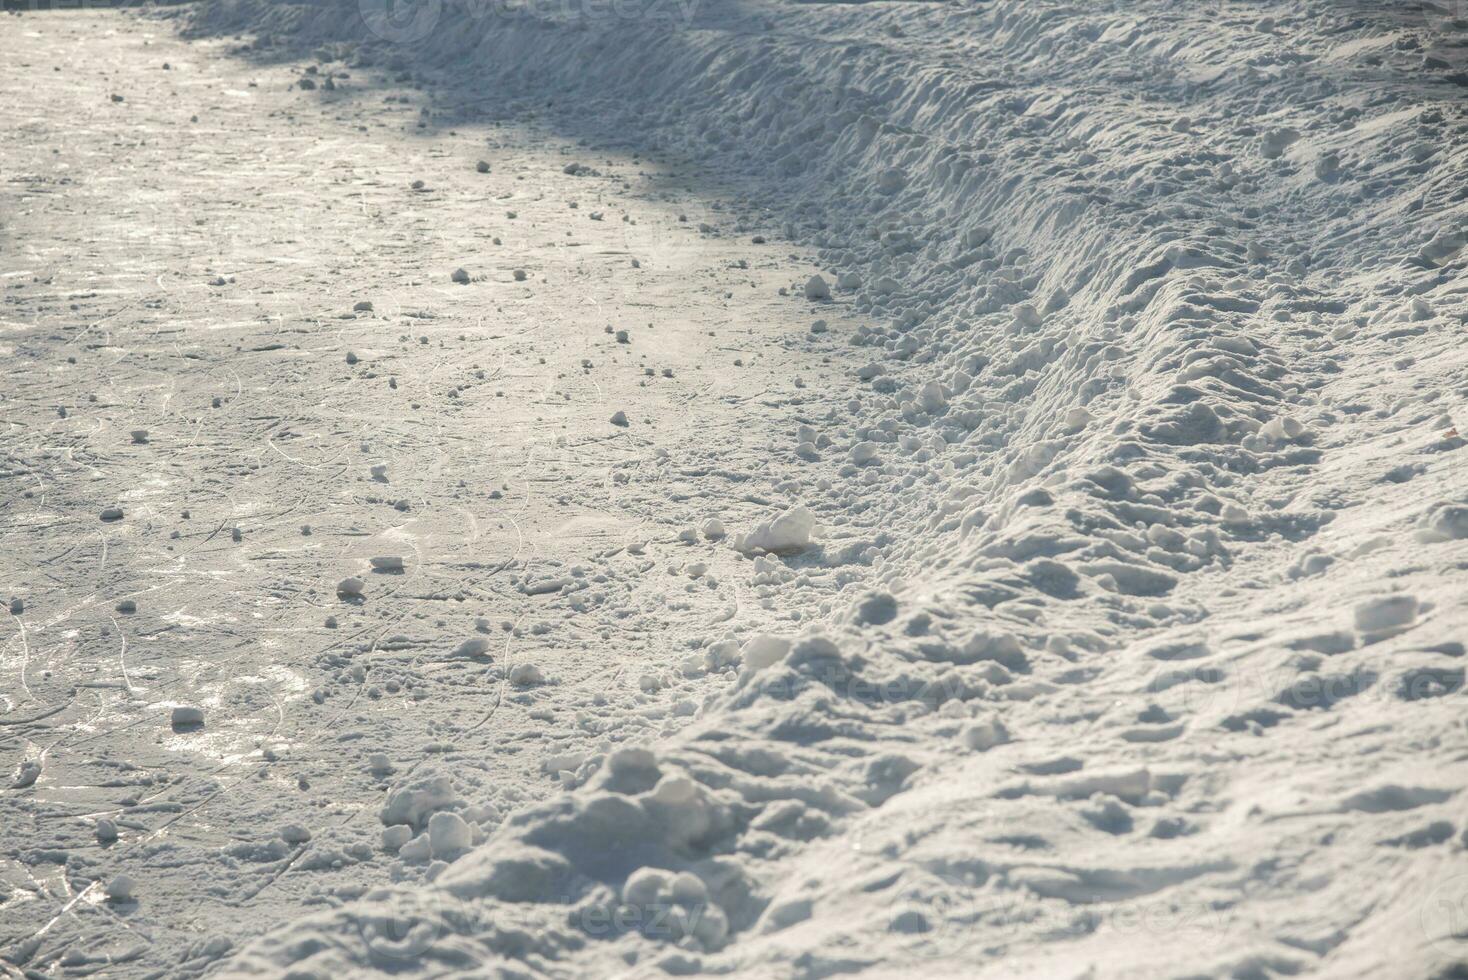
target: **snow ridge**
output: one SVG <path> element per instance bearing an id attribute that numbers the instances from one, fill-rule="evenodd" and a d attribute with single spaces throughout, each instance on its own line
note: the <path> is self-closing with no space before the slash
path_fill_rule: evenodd
<path id="1" fill-rule="evenodd" d="M 339 6 L 208 5 L 203 23 L 363 44 L 367 56 L 475 71 L 487 93 L 538 93 L 740 180 L 761 181 L 758 204 L 786 213 L 786 237 L 819 245 L 834 297 L 863 319 L 851 417 L 815 421 L 787 447 L 833 481 L 788 537 L 778 521 L 732 543 L 752 551 L 805 546 L 815 523 L 871 550 L 879 582 L 800 634 L 736 638 L 709 647 L 703 668 L 728 679 L 689 728 L 666 744 L 622 748 L 581 766 L 574 792 L 511 816 L 427 888 L 385 890 L 268 935 L 226 964 L 228 973 L 303 976 L 471 971 L 564 976 L 723 973 L 811 977 L 853 972 L 1015 976 L 1080 974 L 1095 963 L 1122 975 L 1260 976 L 1311 971 L 1367 977 L 1404 962 L 1425 976 L 1463 955 L 1431 910 L 1468 893 L 1440 869 L 1468 843 L 1453 806 L 1464 783 L 1461 571 L 1468 558 L 1468 511 L 1456 418 L 1468 393 L 1461 185 L 1468 131 L 1440 21 L 1361 13 L 1340 4 L 994 2 L 980 5 L 743 3 L 698 10 L 687 25 L 445 7 L 439 27 L 414 45 L 376 45 Z M 779 581 L 779 556 L 759 556 L 755 574 Z"/>

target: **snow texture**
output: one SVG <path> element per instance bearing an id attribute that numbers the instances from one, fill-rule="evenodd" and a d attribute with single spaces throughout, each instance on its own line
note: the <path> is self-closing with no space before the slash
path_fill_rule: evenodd
<path id="1" fill-rule="evenodd" d="M 1468 386 L 1463 26 L 1438 10 L 1320 0 L 1243 2 L 703 3 L 618 18 L 535 4 L 481 11 L 447 3 L 424 34 L 386 40 L 364 27 L 355 4 L 241 2 L 199 7 L 193 30 L 322 45 L 360 74 L 383 64 L 494 103 L 534 98 L 538 125 L 583 135 L 588 146 L 684 161 L 725 204 L 693 235 L 738 240 L 753 262 L 774 262 L 767 239 L 816 252 L 817 271 L 790 261 L 782 290 L 798 317 L 826 316 L 832 332 L 786 336 L 794 416 L 741 420 L 769 443 L 672 461 L 668 500 L 711 473 L 758 508 L 685 517 L 663 538 L 618 550 L 693 594 L 737 581 L 730 610 L 705 610 L 677 664 L 630 665 L 640 696 L 667 724 L 632 728 L 628 715 L 539 759 L 557 789 L 532 800 L 494 799 L 469 762 L 384 775 L 375 848 L 398 854 L 374 886 L 346 890 L 237 947 L 204 957 L 219 976 L 493 976 L 1461 976 L 1468 966 L 1459 911 L 1468 898 L 1464 695 L 1468 494 L 1462 425 Z M 587 569 L 541 566 L 515 579 L 523 598 L 583 603 Z M 566 660 L 503 667 L 510 699 L 572 684 Z M 339 584 L 342 601 L 385 590 L 417 563 L 409 554 Z M 501 650 L 453 632 L 435 641 L 440 654 L 471 663 Z M 587 417 L 598 438 L 634 439 L 621 410 Z M 596 649 L 624 642 L 617 625 L 579 640 Z M 592 186 L 602 175 L 576 163 L 557 178 Z M 733 399 L 729 412 L 762 414 L 760 402 Z M 329 867 L 329 844 L 297 842 Z"/>

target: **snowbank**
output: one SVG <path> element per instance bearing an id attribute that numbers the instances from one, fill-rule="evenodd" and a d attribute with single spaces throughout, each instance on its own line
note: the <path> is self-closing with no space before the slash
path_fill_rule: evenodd
<path id="1" fill-rule="evenodd" d="M 757 207 L 787 214 L 786 236 L 819 249 L 833 298 L 866 324 L 853 334 L 852 411 L 788 446 L 833 486 L 786 537 L 773 524 L 735 546 L 780 551 L 809 543 L 810 524 L 870 533 L 885 599 L 844 595 L 827 624 L 744 648 L 753 662 L 673 741 L 585 762 L 575 792 L 512 817 L 425 888 L 374 894 L 269 934 L 230 963 L 232 972 L 326 976 L 510 969 L 569 976 L 641 972 L 814 976 L 885 968 L 976 976 L 1179 973 L 1208 975 L 1429 973 L 1463 953 L 1433 910 L 1468 893 L 1440 869 L 1463 855 L 1461 734 L 1465 537 L 1461 420 L 1465 373 L 1461 179 L 1468 128 L 1440 22 L 1326 2 L 1178 5 L 1173 3 L 799 4 L 701 4 L 689 22 L 446 7 L 416 43 L 375 43 L 343 5 L 210 5 L 203 24 L 350 43 L 361 60 L 471 72 L 488 98 L 555 100 L 550 126 L 573 118 L 698 163 Z M 453 788 L 436 786 L 427 804 L 400 795 L 403 821 L 418 824 Z"/>

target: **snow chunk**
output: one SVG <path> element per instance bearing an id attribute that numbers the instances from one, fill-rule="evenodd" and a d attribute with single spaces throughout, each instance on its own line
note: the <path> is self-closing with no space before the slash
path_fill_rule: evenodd
<path id="1" fill-rule="evenodd" d="M 398 849 L 399 856 L 403 861 L 411 863 L 424 863 L 431 857 L 432 849 L 429 835 L 425 832 L 409 840 Z"/>
<path id="2" fill-rule="evenodd" d="M 643 867 L 630 874 L 622 888 L 622 900 L 626 904 L 643 908 L 654 905 L 670 887 L 670 876 L 663 870 L 650 867 Z"/>
<path id="3" fill-rule="evenodd" d="M 1410 595 L 1393 595 L 1371 599 L 1357 605 L 1354 610 L 1354 621 L 1357 629 L 1364 633 L 1376 633 L 1396 630 L 1414 623 L 1419 610 L 1418 600 Z"/>
<path id="4" fill-rule="evenodd" d="M 281 827 L 279 831 L 280 839 L 289 844 L 303 844 L 309 842 L 312 838 L 311 832 L 304 826 L 298 823 L 290 823 Z"/>
<path id="5" fill-rule="evenodd" d="M 1307 429 L 1296 419 L 1289 416 L 1277 416 L 1262 427 L 1260 431 L 1262 435 L 1275 442 L 1287 442 L 1294 441 L 1305 435 Z"/>
<path id="6" fill-rule="evenodd" d="M 23 789 L 34 785 L 42 771 L 42 764 L 36 760 L 30 760 L 21 764 L 11 784 L 11 789 Z"/>
<path id="7" fill-rule="evenodd" d="M 180 705 L 173 708 L 171 714 L 171 725 L 175 728 L 184 728 L 203 725 L 205 718 L 203 709 L 193 706 Z"/>
<path id="8" fill-rule="evenodd" d="M 740 650 L 741 659 L 745 669 L 750 672 L 757 671 L 783 660 L 790 652 L 792 645 L 790 639 L 760 633 L 744 643 Z"/>
<path id="9" fill-rule="evenodd" d="M 472 830 L 468 823 L 456 813 L 442 811 L 433 814 L 429 819 L 427 830 L 431 852 L 434 857 L 442 857 L 453 856 L 469 848 L 472 844 Z"/>
<path id="10" fill-rule="evenodd" d="M 466 659 L 477 659 L 487 654 L 490 645 L 487 637 L 481 636 L 467 638 L 452 651 L 452 657 Z"/>
<path id="11" fill-rule="evenodd" d="M 119 874 L 108 883 L 105 890 L 108 899 L 114 902 L 126 902 L 132 899 L 136 886 L 135 880 L 125 874 Z"/>
<path id="12" fill-rule="evenodd" d="M 522 663 L 514 665 L 509 673 L 509 682 L 518 687 L 526 687 L 544 683 L 545 679 L 544 674 L 538 666 L 532 663 Z"/>
<path id="13" fill-rule="evenodd" d="M 965 232 L 963 238 L 965 246 L 969 248 L 977 248 L 987 243 L 993 236 L 992 230 L 986 226 L 977 226 Z"/>
<path id="14" fill-rule="evenodd" d="M 930 415 L 935 415 L 947 408 L 949 392 L 939 381 L 929 381 L 918 391 L 917 401 L 922 410 Z"/>
<path id="15" fill-rule="evenodd" d="M 384 828 L 381 837 L 381 845 L 383 850 L 392 853 L 397 853 L 414 837 L 412 828 L 407 825 L 399 824 Z"/>
<path id="16" fill-rule="evenodd" d="M 807 507 L 802 505 L 791 508 L 772 521 L 760 523 L 753 531 L 735 537 L 733 543 L 736 550 L 746 554 L 751 554 L 760 551 L 782 554 L 798 553 L 809 547 L 815 524 L 815 516 Z"/>
<path id="17" fill-rule="evenodd" d="M 379 819 L 385 825 L 407 824 L 416 829 L 421 829 L 433 813 L 457 807 L 459 800 L 448 775 L 440 773 L 430 773 L 418 777 L 412 781 L 394 788 L 385 805 L 379 810 Z"/>

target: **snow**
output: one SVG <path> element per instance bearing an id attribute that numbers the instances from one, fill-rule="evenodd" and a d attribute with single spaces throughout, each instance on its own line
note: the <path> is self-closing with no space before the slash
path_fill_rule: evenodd
<path id="1" fill-rule="evenodd" d="M 279 834 L 282 840 L 289 844 L 298 845 L 311 841 L 312 835 L 308 828 L 298 823 L 291 823 L 284 826 L 280 829 Z"/>
<path id="2" fill-rule="evenodd" d="M 458 805 L 459 801 L 450 776 L 444 773 L 431 772 L 421 774 L 395 787 L 389 792 L 386 803 L 379 812 L 379 820 L 386 826 L 404 824 L 417 828 L 425 827 L 430 816 L 435 813 Z"/>
<path id="3" fill-rule="evenodd" d="M 789 509 L 771 520 L 762 522 L 750 531 L 735 536 L 732 543 L 735 550 L 748 554 L 763 552 L 783 554 L 797 553 L 811 546 L 811 536 L 815 526 L 815 516 L 809 508 L 801 505 Z"/>
<path id="4" fill-rule="evenodd" d="M 273 136 L 233 144 L 337 147 L 252 161 L 309 161 L 305 189 L 345 194 L 305 224 L 269 230 L 263 253 L 166 253 L 119 283 L 188 282 L 187 299 L 69 310 L 137 246 L 138 206 L 117 215 L 124 245 L 78 247 L 90 270 L 40 301 L 39 272 L 11 285 L 0 340 L 27 367 L 7 392 L 18 544 L 0 735 L 25 720 L 0 818 L 20 948 L 42 968 L 107 939 L 122 975 L 345 976 L 1457 976 L 1468 957 L 1453 911 L 1463 905 L 1468 506 L 1460 429 L 1467 387 L 1461 51 L 1440 13 L 1336 2 L 827 4 L 772 0 L 688 6 L 685 20 L 449 6 L 417 37 L 374 37 L 352 3 L 211 2 L 189 15 L 196 42 L 154 37 L 179 70 L 88 112 L 166 112 L 174 79 L 214 70 L 268 108 L 199 108 Z M 119 883 L 126 867 L 149 885 L 126 924 L 55 917 L 75 881 Z M 100 407 L 65 388 L 62 351 L 114 372 Z M 328 264 L 292 250 L 314 222 L 361 222 Z M 260 332 L 231 337 L 201 376 L 180 352 L 231 320 Z M 208 730 L 168 732 L 159 721 L 174 697 L 208 707 Z M 159 60 L 124 31 L 113 89 Z M 148 595 L 135 619 L 75 618 L 122 593 Z M 25 217 L 86 187 L 51 183 L 14 212 Z M 219 936 L 180 939 L 221 893 Z M 143 925 L 157 951 L 115 953 Z M 41 31 L 30 58 L 66 51 Z M 380 143 L 408 156 L 352 160 Z M 30 270 L 43 248 L 3 255 Z M 249 183 L 231 201 L 271 200 Z"/>
<path id="5" fill-rule="evenodd" d="M 489 642 L 487 638 L 482 636 L 468 638 L 455 647 L 452 653 L 453 657 L 474 658 L 482 657 L 489 651 Z"/>
<path id="6" fill-rule="evenodd" d="M 766 635 L 758 635 L 747 640 L 740 649 L 740 660 L 745 670 L 752 672 L 761 670 L 783 660 L 790 651 L 791 643 L 790 639 Z"/>
<path id="7" fill-rule="evenodd" d="M 527 687 L 541 684 L 545 682 L 544 672 L 535 663 L 518 663 L 510 668 L 508 675 L 509 682 L 518 687 Z"/>
<path id="8" fill-rule="evenodd" d="M 35 784 L 44 770 L 40 760 L 26 760 L 20 764 L 10 785 L 11 790 L 27 789 Z"/>
<path id="9" fill-rule="evenodd" d="M 447 812 L 437 812 L 429 818 L 427 831 L 432 855 L 438 858 L 455 856 L 470 847 L 473 841 L 470 827 L 457 813 Z"/>
<path id="10" fill-rule="evenodd" d="M 183 728 L 202 726 L 205 720 L 205 714 L 202 708 L 196 706 L 180 705 L 174 707 L 171 712 L 171 723 L 174 728 Z"/>
<path id="11" fill-rule="evenodd" d="M 412 827 L 406 824 L 396 824 L 383 829 L 381 836 L 381 845 L 384 850 L 391 853 L 397 853 L 414 838 Z"/>
<path id="12" fill-rule="evenodd" d="M 132 878 L 123 874 L 115 877 L 106 885 L 105 891 L 108 898 L 114 902 L 126 902 L 131 900 L 136 889 L 136 884 Z"/>

